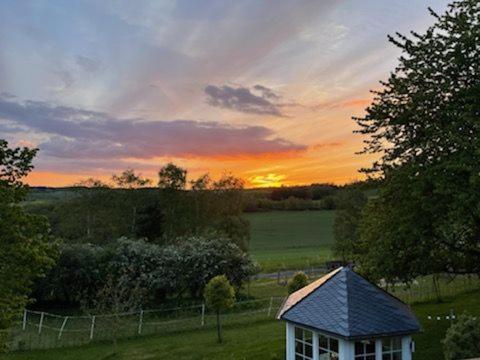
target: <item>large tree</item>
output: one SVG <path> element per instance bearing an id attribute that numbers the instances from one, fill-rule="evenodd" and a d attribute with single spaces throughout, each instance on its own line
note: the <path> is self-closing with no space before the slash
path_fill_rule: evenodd
<path id="1" fill-rule="evenodd" d="M 28 303 L 33 280 L 45 274 L 49 267 L 53 265 L 53 260 L 56 254 L 56 241 L 51 237 L 48 223 L 44 218 L 26 213 L 19 203 L 24 199 L 27 189 L 22 180 L 33 168 L 32 161 L 37 151 L 36 149 L 20 148 L 10 148 L 5 140 L 0 140 L 0 330 L 9 327 L 14 319 Z"/>
<path id="2" fill-rule="evenodd" d="M 437 21 L 422 34 L 411 32 L 410 37 L 399 34 L 388 39 L 403 51 L 398 64 L 380 91 L 375 91 L 374 101 L 367 109 L 365 118 L 355 118 L 361 128 L 359 132 L 366 135 L 364 153 L 377 154 L 380 159 L 363 171 L 385 180 L 378 197 L 371 203 L 363 218 L 362 238 L 365 250 L 358 259 L 365 264 L 390 264 L 392 275 L 405 273 L 416 274 L 440 271 L 459 273 L 480 271 L 480 136 L 480 29 L 480 3 L 476 0 L 454 1 L 442 16 L 430 11 Z"/>

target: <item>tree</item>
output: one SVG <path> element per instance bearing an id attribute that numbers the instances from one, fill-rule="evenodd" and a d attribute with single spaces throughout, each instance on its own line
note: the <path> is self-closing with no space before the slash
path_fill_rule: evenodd
<path id="1" fill-rule="evenodd" d="M 55 265 L 48 273 L 45 277 L 36 282 L 33 295 L 37 301 L 54 301 L 68 304 L 71 306 L 76 306 L 80 303 L 82 299 L 94 299 L 100 286 L 102 285 L 105 274 L 102 268 L 105 258 L 106 251 L 101 247 L 88 244 L 65 244 L 60 247 L 60 254 Z"/>
<path id="2" fill-rule="evenodd" d="M 476 318 L 464 314 L 459 317 L 455 323 L 450 326 L 446 333 L 446 337 L 443 341 L 445 357 L 448 360 L 466 359 L 478 357 L 480 354 L 480 321 Z"/>
<path id="3" fill-rule="evenodd" d="M 355 119 L 360 127 L 359 133 L 367 135 L 363 152 L 380 156 L 371 167 L 362 170 L 371 176 L 384 178 L 384 183 L 378 197 L 363 217 L 362 241 L 377 252 L 375 266 L 393 267 L 395 262 L 401 261 L 403 272 L 412 275 L 444 271 L 452 273 L 480 273 L 480 206 L 480 147 L 480 108 L 477 103 L 480 96 L 480 41 L 480 2 L 472 0 L 454 1 L 445 14 L 439 15 L 430 10 L 436 21 L 424 34 L 412 33 L 410 37 L 399 34 L 389 40 L 403 51 L 398 65 L 380 91 L 376 91 L 373 103 L 367 108 L 365 117 Z M 371 251 L 361 256 L 362 266 L 371 259 Z M 397 239 L 404 245 L 399 249 Z"/>
<path id="4" fill-rule="evenodd" d="M 221 343 L 222 341 L 221 329 L 220 314 L 221 312 L 233 307 L 235 299 L 235 292 L 233 288 L 225 275 L 220 275 L 211 279 L 205 288 L 204 293 L 205 300 L 208 307 L 214 310 L 216 314 L 217 328 L 217 334 L 218 342 Z"/>
<path id="5" fill-rule="evenodd" d="M 187 172 L 184 168 L 179 167 L 172 163 L 168 163 L 168 164 L 160 169 L 159 174 L 159 180 L 158 185 L 161 189 L 178 190 L 184 190 L 186 185 Z"/>
<path id="6" fill-rule="evenodd" d="M 357 248 L 359 242 L 358 225 L 362 215 L 362 211 L 367 201 L 366 197 L 362 191 L 357 189 L 356 189 L 342 191 L 337 197 L 333 231 L 335 243 L 333 248 L 335 255 L 340 257 L 345 262 L 352 260 L 357 252 Z"/>
<path id="7" fill-rule="evenodd" d="M 125 189 L 136 189 L 144 187 L 150 184 L 151 180 L 142 177 L 141 174 L 136 174 L 133 169 L 127 169 L 119 175 L 114 174 L 112 177 L 112 180 L 117 187 Z"/>
<path id="8" fill-rule="evenodd" d="M 32 161 L 37 152 L 37 149 L 19 148 L 9 148 L 6 140 L 0 140 L 0 330 L 8 328 L 12 323 L 14 317 L 18 315 L 29 302 L 29 295 L 34 280 L 43 276 L 55 262 L 57 242 L 50 234 L 49 224 L 44 218 L 26 213 L 19 203 L 24 199 L 27 189 L 22 180 L 33 168 Z"/>
<path id="9" fill-rule="evenodd" d="M 308 285 L 308 279 L 307 275 L 303 272 L 297 272 L 288 283 L 288 293 L 290 294 Z"/>
<path id="10" fill-rule="evenodd" d="M 138 189 L 145 187 L 151 183 L 150 180 L 142 177 L 141 174 L 136 174 L 133 169 L 127 169 L 119 175 L 113 175 L 112 180 L 116 186 L 120 188 L 125 198 L 125 203 L 131 205 L 131 233 L 135 234 L 136 230 L 137 220 L 137 210 L 143 199 L 139 196 Z"/>

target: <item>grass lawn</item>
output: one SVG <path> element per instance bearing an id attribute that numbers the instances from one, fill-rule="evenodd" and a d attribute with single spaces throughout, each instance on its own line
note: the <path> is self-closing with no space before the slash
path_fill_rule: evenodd
<path id="1" fill-rule="evenodd" d="M 243 359 L 284 359 L 284 323 L 273 320 L 268 320 L 239 326 L 228 326 L 224 328 L 225 342 L 217 345 L 214 330 L 210 329 L 185 332 L 163 336 L 153 336 L 120 341 L 118 355 L 111 356 L 112 346 L 108 343 L 99 343 L 81 347 L 39 351 L 21 352 L 5 355 L 1 358 L 7 360 L 26 360 L 63 359 L 67 360 L 98 359 Z M 428 316 L 440 316 L 444 317 L 449 314 L 451 308 L 458 314 L 467 311 L 475 316 L 480 316 L 480 289 L 450 298 L 441 303 L 426 303 L 414 305 L 413 308 L 422 324 L 424 331 L 414 337 L 417 349 L 413 360 L 439 360 L 443 359 L 441 341 L 449 324 L 449 320 L 428 320 Z"/>
<path id="2" fill-rule="evenodd" d="M 334 211 L 275 211 L 273 212 L 249 213 L 245 215 L 250 222 L 251 230 L 250 253 L 262 266 L 262 271 L 266 272 L 282 269 L 299 269 L 322 265 L 329 258 L 331 253 L 330 249 L 333 242 L 332 228 L 333 224 Z"/>

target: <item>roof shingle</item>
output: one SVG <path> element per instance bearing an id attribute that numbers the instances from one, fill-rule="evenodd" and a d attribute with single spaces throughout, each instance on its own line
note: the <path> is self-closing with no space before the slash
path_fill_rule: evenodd
<path id="1" fill-rule="evenodd" d="M 414 333 L 420 330 L 420 325 L 408 306 L 396 298 L 369 282 L 349 268 L 345 267 L 336 270 L 306 287 L 290 295 L 279 312 L 278 318 L 328 333 L 334 334 L 347 339 Z"/>

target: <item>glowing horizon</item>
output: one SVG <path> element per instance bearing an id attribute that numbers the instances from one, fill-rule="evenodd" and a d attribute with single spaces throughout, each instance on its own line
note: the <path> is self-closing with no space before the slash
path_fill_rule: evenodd
<path id="1" fill-rule="evenodd" d="M 245 180 L 247 187 L 260 187 L 317 183 L 342 184 L 364 178 L 357 170 L 373 161 L 371 157 L 355 155 L 362 147 L 362 137 L 351 133 L 356 127 L 350 116 L 361 116 L 372 99 L 369 90 L 376 88 L 395 66 L 399 51 L 387 41 L 387 35 L 396 32 L 422 31 L 433 21 L 427 10 L 427 5 L 440 12 L 446 8 L 447 0 L 417 2 L 369 0 L 306 2 L 289 0 L 228 3 L 223 1 L 199 2 L 184 0 L 166 0 L 135 3 L 91 2 L 66 3 L 25 1 L 0 4 L 0 30 L 3 35 L 0 47 L 0 136 L 15 146 L 26 145 L 40 148 L 34 171 L 26 180 L 32 186 L 70 186 L 90 176 L 104 180 L 126 169 L 133 168 L 156 183 L 159 168 L 171 161 L 187 169 L 192 179 L 208 172 L 215 179 L 227 171 Z"/>

